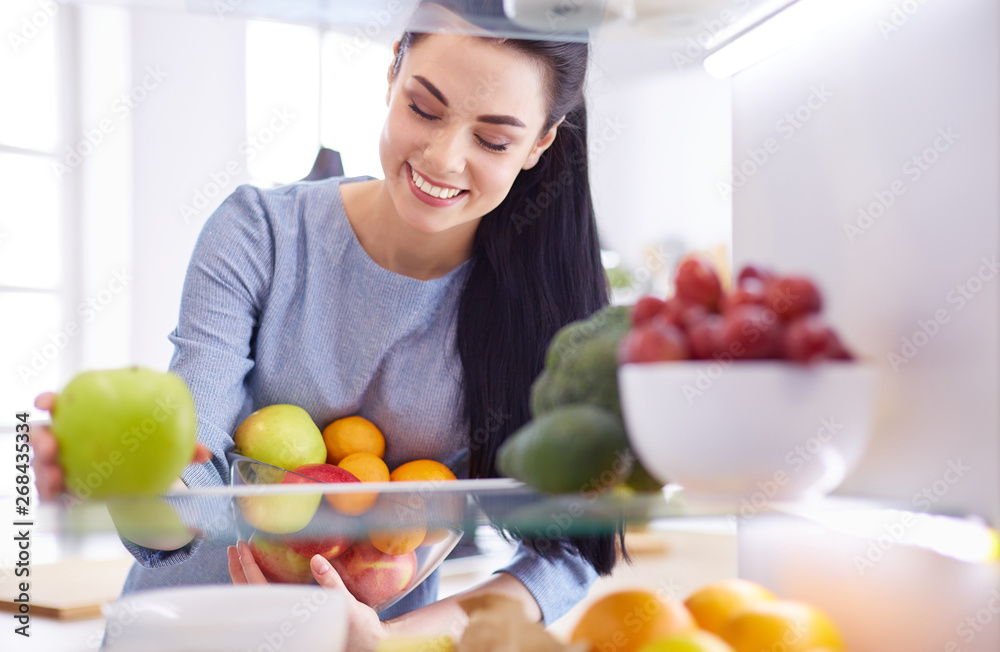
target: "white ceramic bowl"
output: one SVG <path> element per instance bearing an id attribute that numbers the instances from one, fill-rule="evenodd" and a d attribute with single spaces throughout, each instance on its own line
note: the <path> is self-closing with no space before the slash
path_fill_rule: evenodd
<path id="1" fill-rule="evenodd" d="M 647 470 L 661 481 L 679 484 L 691 495 L 722 499 L 751 498 L 753 502 L 795 500 L 825 495 L 835 489 L 861 458 L 869 436 L 874 403 L 875 369 L 858 362 L 824 362 L 809 366 L 780 361 L 733 362 L 727 367 L 717 362 L 685 361 L 621 365 L 619 372 L 619 389 L 624 420 L 631 446 Z"/>

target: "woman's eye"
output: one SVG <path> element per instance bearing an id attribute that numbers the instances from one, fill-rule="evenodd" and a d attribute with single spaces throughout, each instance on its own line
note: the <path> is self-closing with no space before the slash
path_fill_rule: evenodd
<path id="1" fill-rule="evenodd" d="M 482 147 L 492 152 L 503 152 L 507 150 L 507 145 L 501 145 L 490 142 L 476 135 L 477 140 Z M 414 102 L 408 105 L 414 113 L 423 119 L 430 120 L 439 120 L 442 118 L 428 114 L 421 110 Z"/>
<path id="2" fill-rule="evenodd" d="M 412 111 L 420 117 L 424 119 L 431 120 L 439 120 L 440 118 L 426 113 L 419 109 L 415 103 L 410 103 L 409 107 Z"/>
<path id="3" fill-rule="evenodd" d="M 477 135 L 477 139 L 483 147 L 491 151 L 497 152 L 501 152 L 506 151 L 507 147 L 506 145 L 498 145 L 485 140 Z"/>

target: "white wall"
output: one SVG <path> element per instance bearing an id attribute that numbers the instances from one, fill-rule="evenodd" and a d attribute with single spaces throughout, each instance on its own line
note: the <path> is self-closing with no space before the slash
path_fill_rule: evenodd
<path id="1" fill-rule="evenodd" d="M 872 444 L 860 467 L 843 488 L 843 493 L 897 499 L 917 511 L 957 509 L 1000 521 L 998 378 L 998 316 L 1000 281 L 995 272 L 961 307 L 952 293 L 982 268 L 982 259 L 997 256 L 1000 101 L 1000 9 L 994 0 L 906 3 L 876 0 L 852 18 L 738 75 L 734 80 L 734 149 L 737 167 L 772 137 L 780 146 L 734 195 L 734 261 L 762 261 L 816 276 L 827 293 L 827 313 L 851 345 L 880 370 L 879 410 Z M 926 329 L 937 332 L 919 347 L 903 352 L 904 343 L 937 315 L 948 323 Z M 906 190 L 872 220 L 858 217 L 881 195 L 887 204 L 893 190 Z M 782 116 L 798 110 L 805 119 L 790 130 Z M 926 152 L 929 162 L 922 171 L 909 160 Z M 812 102 L 816 110 L 802 109 L 817 90 L 830 97 Z M 958 136 L 953 142 L 939 135 L 950 130 Z M 966 468 L 961 475 L 948 469 L 959 464 Z M 847 224 L 861 229 L 847 233 Z"/>
<path id="2" fill-rule="evenodd" d="M 696 63 L 679 66 L 672 56 L 679 46 L 676 42 L 634 41 L 616 40 L 596 43 L 592 61 L 590 90 L 590 130 L 591 176 L 595 205 L 605 247 L 617 251 L 627 267 L 638 268 L 650 265 L 648 252 L 671 240 L 682 241 L 690 249 L 729 245 L 731 238 L 731 201 L 717 190 L 714 181 L 727 175 L 731 164 L 731 81 L 713 79 Z"/>
<path id="3" fill-rule="evenodd" d="M 135 10 L 132 25 L 132 83 L 138 87 L 145 81 L 152 89 L 134 114 L 133 187 L 133 239 L 134 278 L 132 328 L 134 362 L 165 370 L 174 350 L 167 337 L 177 322 L 181 290 L 189 258 L 202 224 L 223 199 L 247 179 L 245 158 L 240 147 L 246 139 L 245 76 L 245 23 L 240 20 L 164 11 Z M 160 80 L 149 72 L 158 70 L 164 76 Z"/>

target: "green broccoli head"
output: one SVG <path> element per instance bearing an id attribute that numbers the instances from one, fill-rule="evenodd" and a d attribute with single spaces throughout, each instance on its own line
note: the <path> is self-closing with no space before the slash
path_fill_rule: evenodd
<path id="1" fill-rule="evenodd" d="M 558 406 L 579 403 L 588 403 L 608 410 L 617 416 L 621 415 L 617 383 L 617 352 L 619 343 L 631 327 L 630 312 L 626 306 L 609 306 L 597 312 L 588 319 L 574 322 L 561 329 L 552 340 L 546 356 L 546 367 L 533 384 L 531 394 L 532 414 L 537 417 Z"/>

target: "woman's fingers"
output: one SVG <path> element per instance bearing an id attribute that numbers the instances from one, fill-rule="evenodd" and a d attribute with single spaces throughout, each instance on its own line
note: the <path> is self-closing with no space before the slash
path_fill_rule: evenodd
<path id="1" fill-rule="evenodd" d="M 34 453 L 31 463 L 35 473 L 35 482 L 40 498 L 44 500 L 54 499 L 65 491 L 64 474 L 62 469 L 58 462 L 58 445 L 48 426 L 36 426 L 31 433 L 31 447 Z"/>
<path id="2" fill-rule="evenodd" d="M 319 585 L 328 589 L 335 589 L 347 591 L 346 587 L 342 579 L 337 572 L 327 560 L 322 555 L 316 554 L 311 559 L 310 564 L 310 568 L 314 577 Z"/>
<path id="3" fill-rule="evenodd" d="M 45 392 L 35 397 L 34 406 L 40 410 L 51 411 L 52 406 L 54 403 L 56 395 L 54 392 Z"/>
<path id="4" fill-rule="evenodd" d="M 247 580 L 241 564 L 239 554 L 235 546 L 228 546 L 227 551 L 228 569 L 231 580 L 234 585 L 247 584 Z"/>
<path id="5" fill-rule="evenodd" d="M 40 426 L 36 425 L 33 429 L 30 436 L 30 443 L 34 453 L 33 464 L 40 463 L 48 463 L 56 460 L 58 452 L 58 445 L 54 436 L 47 426 Z"/>
<path id="6" fill-rule="evenodd" d="M 239 560 L 247 583 L 254 584 L 267 584 L 268 582 L 259 568 L 248 545 L 244 542 L 240 541 L 237 545 L 237 549 L 239 554 Z"/>
<path id="7" fill-rule="evenodd" d="M 194 455 L 191 464 L 200 464 L 211 460 L 213 456 L 211 451 L 204 444 L 197 443 Z"/>

